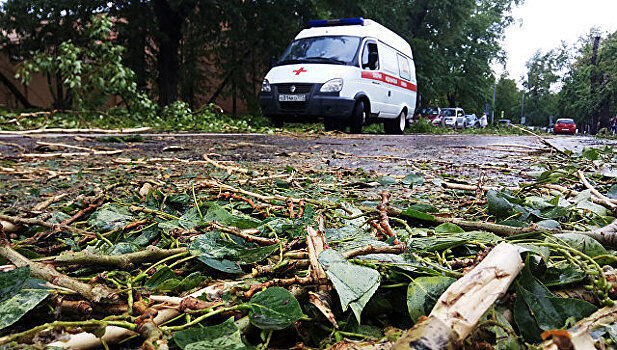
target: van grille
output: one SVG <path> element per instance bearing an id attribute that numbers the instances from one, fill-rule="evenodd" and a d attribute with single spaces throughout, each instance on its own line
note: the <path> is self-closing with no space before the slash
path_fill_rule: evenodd
<path id="1" fill-rule="evenodd" d="M 285 83 L 283 84 L 276 84 L 279 93 L 287 94 L 294 93 L 298 94 L 311 92 L 313 84 L 301 84 Z M 292 85 L 296 87 L 295 91 L 293 92 L 290 89 Z"/>
<path id="2" fill-rule="evenodd" d="M 279 102 L 282 111 L 291 112 L 303 112 L 305 111 L 307 106 L 307 102 Z"/>

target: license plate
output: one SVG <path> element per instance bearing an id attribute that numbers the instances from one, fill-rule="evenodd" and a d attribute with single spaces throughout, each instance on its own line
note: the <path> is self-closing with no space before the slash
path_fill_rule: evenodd
<path id="1" fill-rule="evenodd" d="M 279 97 L 279 101 L 284 102 L 305 102 L 306 100 L 306 95 L 304 94 L 280 94 Z"/>

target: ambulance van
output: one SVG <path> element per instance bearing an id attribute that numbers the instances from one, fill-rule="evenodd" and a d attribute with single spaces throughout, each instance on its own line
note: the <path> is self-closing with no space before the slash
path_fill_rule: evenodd
<path id="1" fill-rule="evenodd" d="M 412 49 L 405 40 L 387 28 L 372 20 L 360 18 L 346 19 L 309 21 L 308 27 L 299 33 L 264 78 L 261 89 L 260 102 L 263 114 L 273 119 L 275 126 L 281 126 L 283 122 L 291 122 L 311 118 L 323 118 L 326 130 L 345 130 L 348 125 L 351 133 L 360 133 L 364 124 L 383 122 L 387 134 L 403 134 L 408 121 L 413 117 L 416 105 L 417 84 Z"/>

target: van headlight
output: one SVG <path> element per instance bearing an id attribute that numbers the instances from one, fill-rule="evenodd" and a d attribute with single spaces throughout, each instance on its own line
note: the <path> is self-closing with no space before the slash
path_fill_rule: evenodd
<path id="1" fill-rule="evenodd" d="M 328 93 L 335 92 L 339 92 L 342 90 L 343 86 L 343 79 L 341 78 L 336 78 L 330 80 L 323 84 L 323 85 L 320 90 L 320 92 L 324 92 Z"/>
<path id="2" fill-rule="evenodd" d="M 269 81 L 266 79 L 264 79 L 262 84 L 261 91 L 261 92 L 270 93 L 271 91 L 271 87 Z"/>

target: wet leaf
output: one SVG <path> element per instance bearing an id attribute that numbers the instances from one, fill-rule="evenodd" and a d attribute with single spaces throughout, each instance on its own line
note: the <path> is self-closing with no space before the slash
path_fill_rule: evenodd
<path id="1" fill-rule="evenodd" d="M 416 219 L 424 221 L 435 221 L 435 217 L 433 215 L 427 214 L 424 212 L 414 209 L 409 209 L 409 208 L 402 211 L 401 214 L 409 218 Z"/>
<path id="2" fill-rule="evenodd" d="M 561 241 L 565 243 L 570 247 L 575 249 L 593 258 L 600 255 L 604 255 L 608 254 L 607 250 L 597 241 L 593 238 L 585 235 L 573 233 L 566 233 L 562 234 L 555 234 L 554 237 Z M 552 241 L 549 237 L 546 241 Z"/>
<path id="3" fill-rule="evenodd" d="M 15 323 L 29 311 L 36 307 L 40 303 L 49 295 L 49 292 L 45 290 L 35 289 L 25 289 L 20 291 L 16 294 L 0 303 L 0 330 L 5 328 Z"/>
<path id="4" fill-rule="evenodd" d="M 513 214 L 514 210 L 514 205 L 505 199 L 501 196 L 494 190 L 489 190 L 487 194 L 488 212 L 498 218 L 505 218 L 509 217 Z"/>
<path id="5" fill-rule="evenodd" d="M 459 233 L 466 232 L 456 224 L 448 223 L 444 223 L 442 224 L 441 224 L 435 228 L 435 232 L 436 234 L 441 233 Z"/>
<path id="6" fill-rule="evenodd" d="M 190 329 L 176 332 L 173 337 L 177 346 L 184 350 L 245 350 L 254 349 L 254 347 L 245 345 L 242 340 L 242 336 L 241 331 L 236 327 L 233 317 L 218 325 Z"/>
<path id="7" fill-rule="evenodd" d="M 279 287 L 272 287 L 254 295 L 250 300 L 251 308 L 249 315 L 250 322 L 255 326 L 261 329 L 270 330 L 280 330 L 286 328 L 303 316 L 302 310 L 297 300 L 287 289 Z"/>
<path id="8" fill-rule="evenodd" d="M 424 178 L 422 174 L 415 173 L 411 173 L 406 176 L 402 181 L 403 184 L 412 186 L 422 186 L 424 183 Z"/>
<path id="9" fill-rule="evenodd" d="M 609 190 L 606 194 L 607 197 L 613 199 L 617 199 L 617 184 L 615 184 L 611 186 Z"/>
<path id="10" fill-rule="evenodd" d="M 393 185 L 398 183 L 398 182 L 395 178 L 388 176 L 381 176 L 376 179 L 377 183 L 378 181 L 380 185 L 384 186 L 388 186 Z"/>
<path id="11" fill-rule="evenodd" d="M 88 224 L 94 226 L 98 232 L 108 232 L 125 226 L 134 221 L 134 217 L 130 213 L 127 208 L 118 206 L 113 204 L 105 204 L 93 213 L 88 220 Z"/>
<path id="12" fill-rule="evenodd" d="M 413 322 L 416 323 L 420 317 L 428 315 L 439 298 L 451 284 L 455 282 L 457 279 L 443 276 L 434 276 L 430 277 L 422 276 L 417 278 L 416 278 L 409 284 L 407 292 L 407 304 L 409 313 Z"/>
<path id="13" fill-rule="evenodd" d="M 26 266 L 25 267 L 21 267 L 5 272 L 0 272 L 0 302 L 2 302 L 18 293 L 30 276 L 30 268 Z"/>
<path id="14" fill-rule="evenodd" d="M 381 279 L 379 272 L 370 268 L 349 263 L 341 254 L 331 249 L 326 249 L 319 256 L 319 261 L 323 266 L 334 287 L 338 294 L 344 312 L 350 307 L 359 323 L 362 311 L 379 286 Z"/>

